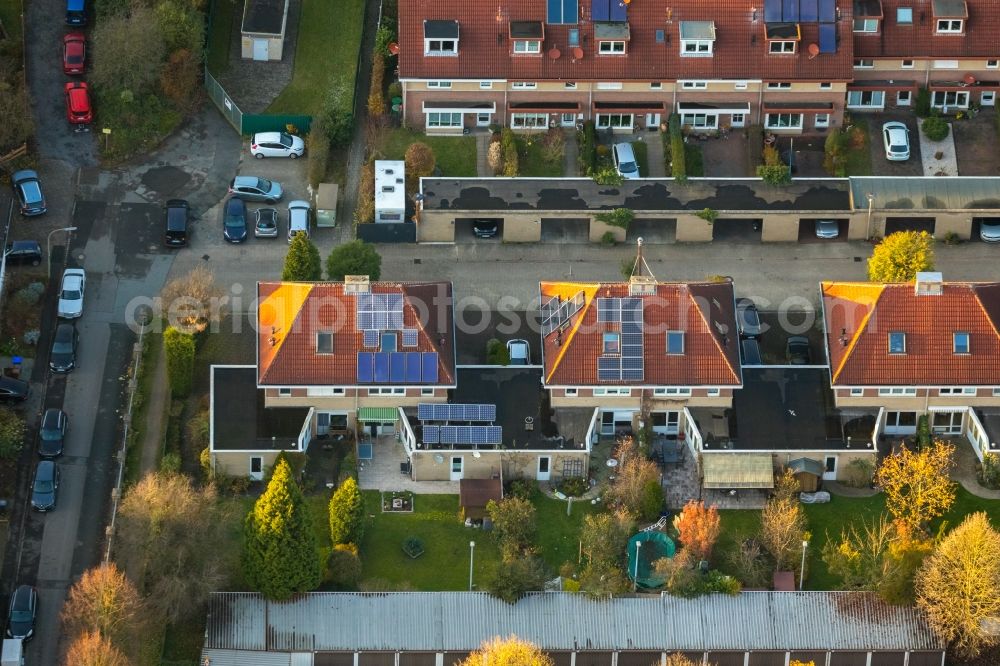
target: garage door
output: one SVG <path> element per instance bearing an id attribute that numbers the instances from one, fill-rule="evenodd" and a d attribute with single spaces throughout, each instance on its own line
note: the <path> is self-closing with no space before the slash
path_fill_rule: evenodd
<path id="1" fill-rule="evenodd" d="M 925 231 L 930 234 L 933 234 L 935 229 L 935 218 L 905 217 L 887 217 L 886 221 L 885 236 L 901 231 Z"/>
<path id="2" fill-rule="evenodd" d="M 627 241 L 634 242 L 637 238 L 642 238 L 644 243 L 661 244 L 675 243 L 676 239 L 676 232 L 677 224 L 676 219 L 659 219 L 637 218 L 631 222 L 627 231 Z"/>
<path id="3" fill-rule="evenodd" d="M 825 221 L 832 222 L 837 225 L 836 237 L 829 238 L 830 227 L 826 225 L 820 228 L 819 232 L 825 234 L 822 238 L 817 235 L 817 222 L 820 218 L 801 218 L 799 228 L 798 241 L 801 243 L 812 243 L 838 241 L 846 241 L 848 238 L 848 220 L 844 219 L 839 219 L 821 218 Z"/>
<path id="4" fill-rule="evenodd" d="M 761 243 L 762 231 L 762 221 L 757 219 L 716 219 L 712 226 L 713 240 L 722 242 L 743 243 Z"/>
<path id="5" fill-rule="evenodd" d="M 541 218 L 541 242 L 572 243 L 589 243 L 589 220 L 582 218 Z"/>
<path id="6" fill-rule="evenodd" d="M 503 218 L 455 218 L 455 243 L 481 242 L 496 242 L 502 239 L 503 231 Z M 478 219 L 488 222 L 492 222 L 496 224 L 496 233 L 493 237 L 478 237 L 474 229 Z M 484 232 L 488 230 L 489 224 L 479 224 Z"/>

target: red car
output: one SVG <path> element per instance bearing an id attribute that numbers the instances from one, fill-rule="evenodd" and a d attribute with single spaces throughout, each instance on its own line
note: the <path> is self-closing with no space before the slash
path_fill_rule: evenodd
<path id="1" fill-rule="evenodd" d="M 91 123 L 93 119 L 93 113 L 87 84 L 83 82 L 71 82 L 65 84 L 66 105 L 67 117 L 70 124 L 77 125 L 85 125 Z"/>
<path id="2" fill-rule="evenodd" d="M 84 33 L 74 32 L 65 35 L 63 41 L 63 70 L 66 75 L 82 75 L 85 71 L 86 49 L 86 43 Z"/>

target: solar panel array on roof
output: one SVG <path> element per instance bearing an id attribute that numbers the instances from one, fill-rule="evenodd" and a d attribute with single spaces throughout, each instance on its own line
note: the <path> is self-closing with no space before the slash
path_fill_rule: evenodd
<path id="1" fill-rule="evenodd" d="M 441 444 L 466 445 L 498 445 L 502 443 L 502 426 L 448 426 L 437 426 Z M 425 435 L 424 443 L 438 443 L 436 442 L 428 442 Z M 426 433 L 428 426 L 424 426 L 424 432 Z"/>
<path id="2" fill-rule="evenodd" d="M 401 330 L 403 326 L 403 294 L 388 294 L 362 293 L 357 296 L 356 300 L 357 328 L 361 330 Z"/>
<path id="3" fill-rule="evenodd" d="M 623 22 L 627 21 L 627 6 L 623 0 L 610 0 L 610 20 L 614 22 Z"/>
<path id="4" fill-rule="evenodd" d="M 788 22 L 795 22 L 799 20 L 799 0 L 783 0 L 782 9 L 782 20 Z"/>
<path id="5" fill-rule="evenodd" d="M 800 21 L 805 22 L 814 22 L 818 21 L 818 0 L 799 0 L 799 11 Z"/>
<path id="6" fill-rule="evenodd" d="M 819 21 L 825 23 L 832 23 L 836 21 L 836 0 L 818 0 L 818 7 Z"/>
<path id="7" fill-rule="evenodd" d="M 836 53 L 837 49 L 836 44 L 836 25 L 832 23 L 821 23 L 819 26 L 819 47 L 820 53 Z"/>
<path id="8" fill-rule="evenodd" d="M 374 348 L 379 346 L 379 331 L 377 330 L 367 329 L 369 330 L 364 330 L 363 339 L 363 343 L 365 347 Z"/>
<path id="9" fill-rule="evenodd" d="M 604 354 L 598 358 L 597 376 L 599 381 L 641 381 L 644 376 L 644 334 L 643 329 L 642 298 L 600 298 L 598 302 L 598 322 L 620 325 L 619 341 L 620 353 Z"/>
<path id="10" fill-rule="evenodd" d="M 764 5 L 764 23 L 791 22 L 836 22 L 836 0 L 765 0 Z"/>
<path id="11" fill-rule="evenodd" d="M 764 20 L 766 23 L 771 22 L 782 22 L 782 0 L 765 0 L 764 7 Z"/>
<path id="12" fill-rule="evenodd" d="M 426 444 L 436 444 L 440 442 L 440 426 L 425 425 L 422 429 L 422 442 Z"/>
<path id="13" fill-rule="evenodd" d="M 496 404 L 458 404 L 436 403 L 419 403 L 418 408 L 418 419 L 422 421 L 461 422 L 469 422 L 473 421 L 492 422 L 496 420 Z"/>
<path id="14" fill-rule="evenodd" d="M 357 352 L 357 382 L 364 384 L 391 384 L 395 385 L 436 383 L 438 379 L 438 352 Z"/>
<path id="15" fill-rule="evenodd" d="M 577 0 L 548 0 L 547 5 L 547 22 L 553 24 L 576 24 L 578 20 L 578 7 Z"/>
<path id="16" fill-rule="evenodd" d="M 580 291 L 570 299 L 564 300 L 557 296 L 541 306 L 541 330 L 543 337 L 561 327 L 584 306 L 585 300 L 584 291 Z"/>

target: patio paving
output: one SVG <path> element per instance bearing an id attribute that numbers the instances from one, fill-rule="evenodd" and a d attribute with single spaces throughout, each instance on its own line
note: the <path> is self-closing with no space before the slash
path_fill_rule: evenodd
<path id="1" fill-rule="evenodd" d="M 947 137 L 940 141 L 931 141 L 924 134 L 922 130 L 918 131 L 920 150 L 924 176 L 958 176 L 958 166 L 954 140 L 953 123 L 949 123 L 949 132 Z M 923 119 L 919 122 L 922 126 Z"/>
<path id="2" fill-rule="evenodd" d="M 684 445 L 680 463 L 667 465 L 664 470 L 662 476 L 667 508 L 671 510 L 680 510 L 689 500 L 698 500 L 701 496 L 701 489 L 698 474 L 697 465 L 692 453 L 688 447 Z"/>
<path id="3" fill-rule="evenodd" d="M 754 175 L 747 172 L 747 139 L 741 130 L 732 130 L 726 139 L 709 139 L 699 142 L 703 154 L 704 176 L 725 178 L 732 177 L 745 177 Z"/>
<path id="4" fill-rule="evenodd" d="M 407 458 L 403 444 L 396 439 L 395 435 L 382 435 L 373 443 L 373 460 L 359 461 L 358 482 L 361 489 L 390 491 L 395 490 L 411 491 L 416 494 L 459 494 L 459 483 L 448 481 L 427 481 L 415 482 L 400 472 L 400 464 L 406 462 Z"/>

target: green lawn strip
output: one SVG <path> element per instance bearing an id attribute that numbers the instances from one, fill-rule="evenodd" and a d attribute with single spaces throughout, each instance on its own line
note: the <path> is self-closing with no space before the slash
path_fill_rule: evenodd
<path id="1" fill-rule="evenodd" d="M 243 4 L 238 4 L 233 0 L 214 0 L 212 20 L 206 46 L 206 62 L 209 70 L 215 77 L 229 70 L 229 57 L 234 17 L 239 9 L 239 15 L 242 16 Z"/>
<path id="2" fill-rule="evenodd" d="M 865 520 L 870 522 L 886 510 L 884 495 L 880 494 L 867 498 L 848 498 L 832 494 L 830 503 L 823 504 L 803 505 L 808 519 L 808 529 L 812 536 L 807 554 L 808 561 L 805 588 L 817 590 L 833 590 L 839 587 L 840 579 L 829 572 L 822 558 L 823 549 L 829 539 L 838 540 L 843 530 L 852 523 L 859 528 Z"/>
<path id="3" fill-rule="evenodd" d="M 547 161 L 544 157 L 543 142 L 545 134 L 523 134 L 516 137 L 518 152 L 520 177 L 540 177 L 547 178 L 563 176 L 564 167 L 562 158 L 554 162 Z"/>
<path id="4" fill-rule="evenodd" d="M 689 177 L 703 177 L 704 173 L 703 154 L 701 146 L 694 143 L 685 143 L 685 161 L 686 175 Z"/>
<path id="5" fill-rule="evenodd" d="M 579 540 L 580 528 L 586 516 L 597 512 L 604 507 L 592 505 L 589 500 L 574 500 L 570 515 L 567 516 L 567 502 L 543 496 L 540 496 L 535 502 L 538 531 L 536 539 L 540 554 L 550 568 L 556 573 L 563 563 L 568 562 L 576 564 L 578 560 L 580 544 Z"/>
<path id="6" fill-rule="evenodd" d="M 756 536 L 760 529 L 760 512 L 752 510 L 719 510 L 721 527 L 719 538 L 713 551 L 712 560 L 712 566 L 722 572 L 731 574 L 735 573 L 728 563 L 728 556 L 744 539 Z"/>
<path id="7" fill-rule="evenodd" d="M 450 177 L 473 177 L 477 176 L 475 139 L 470 136 L 453 137 L 449 136 L 427 136 L 402 128 L 398 128 L 386 133 L 375 154 L 376 159 L 403 160 L 407 147 L 415 141 L 420 141 L 428 145 L 433 151 L 437 166 L 441 171 L 442 175 Z"/>
<path id="8" fill-rule="evenodd" d="M 363 32 L 365 0 L 304 0 L 301 9 L 292 81 L 265 111 L 270 114 L 318 114 L 332 82 L 344 84 L 348 96 L 353 94 L 360 46 Z M 370 68 L 370 54 L 361 54 L 361 67 Z"/>
<path id="9" fill-rule="evenodd" d="M 483 587 L 487 578 L 494 570 L 499 558 L 499 552 L 491 535 L 465 527 L 459 519 L 459 495 L 415 495 L 413 513 L 382 513 L 379 491 L 364 491 L 366 518 L 365 531 L 361 546 L 361 557 L 363 565 L 363 579 L 382 578 L 394 583 L 408 582 L 415 588 L 421 590 L 468 590 L 470 541 L 475 541 L 474 580 L 478 587 Z M 402 543 L 411 536 L 423 540 L 425 554 L 413 560 L 402 551 Z"/>
<path id="10" fill-rule="evenodd" d="M 21 0 L 0 0 L 0 20 L 9 39 L 13 41 L 20 41 L 22 32 L 21 13 L 22 15 L 22 4 Z"/>
<path id="11" fill-rule="evenodd" d="M 645 141 L 635 141 L 631 143 L 638 167 L 639 175 L 642 177 L 649 177 L 650 174 L 648 166 L 647 145 Z"/>
<path id="12" fill-rule="evenodd" d="M 861 128 L 864 132 L 866 137 L 864 145 L 858 148 L 849 147 L 848 150 L 845 169 L 848 176 L 872 176 L 871 151 L 869 143 L 871 139 L 867 120 L 855 117 L 852 120 L 852 125 Z"/>

